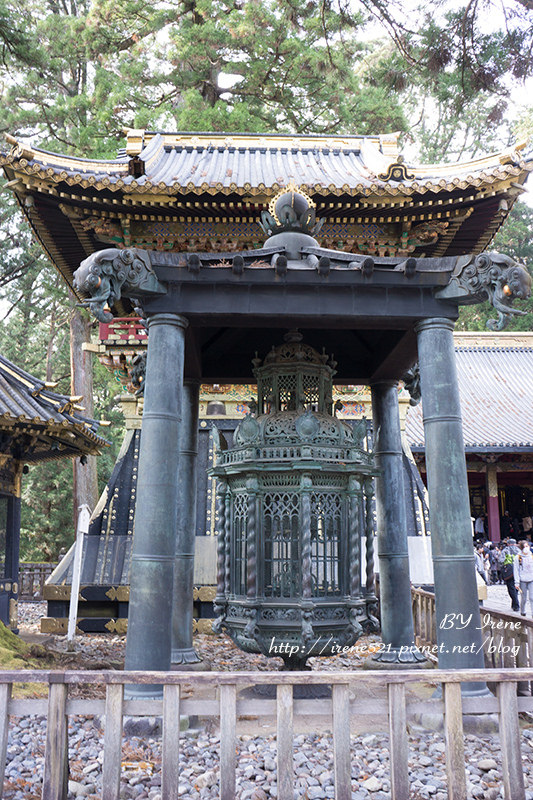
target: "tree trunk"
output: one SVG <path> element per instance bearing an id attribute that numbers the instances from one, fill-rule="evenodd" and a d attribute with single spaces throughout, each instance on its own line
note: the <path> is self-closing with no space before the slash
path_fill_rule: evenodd
<path id="1" fill-rule="evenodd" d="M 82 348 L 84 342 L 90 342 L 91 321 L 86 312 L 76 306 L 76 298 L 69 290 L 69 296 L 71 308 L 70 325 L 71 393 L 76 396 L 82 396 L 80 403 L 85 409 L 82 415 L 93 418 L 93 394 L 92 353 Z M 98 500 L 97 468 L 95 456 L 88 456 L 86 465 L 81 464 L 79 459 L 73 459 L 73 513 L 76 527 L 79 505 L 87 504 L 92 512 Z"/>

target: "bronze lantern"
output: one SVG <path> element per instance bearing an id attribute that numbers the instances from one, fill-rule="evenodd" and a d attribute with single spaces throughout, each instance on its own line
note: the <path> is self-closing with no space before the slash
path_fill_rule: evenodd
<path id="1" fill-rule="evenodd" d="M 332 654 L 355 643 L 364 630 L 377 630 L 376 601 L 373 585 L 373 530 L 372 519 L 373 477 L 377 474 L 372 455 L 366 448 L 366 419 L 353 425 L 336 417 L 331 391 L 336 362 L 303 342 L 299 331 L 291 331 L 280 346 L 274 347 L 263 360 L 256 358 L 253 362 L 258 385 L 257 408 L 237 425 L 231 449 L 217 448 L 217 462 L 210 472 L 217 478 L 218 577 L 214 630 L 225 629 L 238 646 L 248 652 L 282 656 L 289 668 L 301 668 L 309 656 Z M 365 558 L 368 580 L 362 585 L 361 558 Z"/>

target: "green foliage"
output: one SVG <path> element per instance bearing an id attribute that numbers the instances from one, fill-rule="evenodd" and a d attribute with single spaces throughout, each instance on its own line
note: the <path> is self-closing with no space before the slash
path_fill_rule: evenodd
<path id="1" fill-rule="evenodd" d="M 533 270 L 533 209 L 524 202 L 517 201 L 514 206 L 507 220 L 492 242 L 491 248 L 506 254 L 527 265 L 529 270 Z"/>
<path id="2" fill-rule="evenodd" d="M 254 0 L 241 4 L 208 0 L 190 3 L 179 25 L 171 28 L 169 58 L 176 69 L 171 78 L 178 81 L 179 93 L 175 117 L 178 129 L 234 130 L 269 131 L 308 133 L 375 133 L 377 129 L 384 132 L 407 128 L 397 96 L 374 87 L 366 71 L 359 68 L 370 47 L 362 43 L 363 16 L 359 13 L 350 16 L 350 26 L 341 5 L 285 0 L 275 3 Z M 228 90 L 218 84 L 221 73 L 234 77 L 234 83 Z"/>
<path id="3" fill-rule="evenodd" d="M 393 41 L 379 56 L 372 71 L 377 84 L 404 91 L 404 111 L 411 124 L 410 139 L 422 161 L 434 162 L 470 158 L 510 143 L 513 134 L 524 135 L 531 128 L 530 114 L 524 114 L 519 126 L 515 123 L 516 112 L 510 113 L 510 91 L 533 74 L 533 6 L 520 0 L 509 0 L 505 4 L 492 0 L 477 0 L 457 5 L 445 0 L 435 0 L 429 14 L 422 5 L 413 8 L 408 20 L 401 19 L 402 3 L 389 5 L 379 10 L 389 21 L 387 26 L 393 33 Z"/>
<path id="4" fill-rule="evenodd" d="M 28 474 L 23 477 L 21 524 L 21 561 L 56 561 L 60 551 L 71 546 L 76 528 L 76 515 L 73 507 L 72 490 L 73 470 L 71 458 L 34 464 L 30 466 Z M 94 387 L 95 416 L 100 419 L 108 419 L 111 423 L 110 427 L 100 429 L 99 434 L 111 442 L 111 447 L 105 449 L 98 458 L 99 492 L 103 491 L 108 478 L 112 471 L 124 433 L 123 417 L 116 400 L 120 388 L 108 371 L 95 360 L 93 373 Z M 65 357 L 68 380 L 68 348 Z M 63 390 L 69 392 L 68 385 L 64 385 Z"/>
<path id="5" fill-rule="evenodd" d="M 494 12 L 492 0 L 476 0 L 463 7 L 441 0 L 431 14 L 412 8 L 408 20 L 402 18 L 403 4 L 385 4 L 378 0 L 361 0 L 349 4 L 343 0 L 173 0 L 157 2 L 88 0 L 63 5 L 52 0 L 0 0 L 0 33 L 15 44 L 4 65 L 5 79 L 0 86 L 3 130 L 30 136 L 49 149 L 106 157 L 114 156 L 125 127 L 157 129 L 313 133 L 370 133 L 410 130 L 424 158 L 439 160 L 489 148 L 497 135 L 507 136 L 506 109 L 510 77 L 517 82 L 531 73 L 530 49 L 532 12 L 527 4 L 509 0 L 499 27 L 487 31 L 486 14 Z M 367 24 L 378 18 L 389 37 L 384 41 L 372 41 Z M 16 45 L 18 32 L 25 39 L 24 58 Z"/>
<path id="6" fill-rule="evenodd" d="M 369 133 L 405 130 L 407 126 L 397 94 L 376 85 L 368 71 L 361 67 L 371 48 L 364 41 L 364 16 L 360 11 L 348 14 L 343 2 L 318 3 L 307 0 L 250 0 L 246 3 L 217 0 L 146 4 L 131 0 L 120 4 L 91 0 L 76 4 L 38 3 L 28 0 L 21 5 L 32 12 L 26 33 L 38 49 L 33 63 L 10 61 L 6 80 L 0 95 L 5 112 L 2 125 L 12 133 L 33 135 L 47 148 L 96 156 L 113 156 L 125 127 L 169 128 L 182 130 L 275 131 L 305 133 Z M 233 76 L 234 84 L 226 89 L 220 80 L 222 75 Z"/>

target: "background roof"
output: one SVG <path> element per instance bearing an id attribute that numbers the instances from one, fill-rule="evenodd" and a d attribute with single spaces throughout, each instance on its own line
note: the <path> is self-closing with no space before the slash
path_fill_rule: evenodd
<path id="1" fill-rule="evenodd" d="M 82 416 L 77 410 L 76 399 L 53 392 L 44 383 L 0 355 L 0 451 L 18 459 L 30 462 L 97 453 L 110 443 L 95 433 L 101 422 Z"/>
<path id="2" fill-rule="evenodd" d="M 516 451 L 522 449 L 533 450 L 533 344 L 529 346 L 507 346 L 488 345 L 456 346 L 456 352 L 465 444 L 466 450 Z M 406 436 L 414 451 L 424 447 L 422 403 L 409 409 L 406 421 Z"/>

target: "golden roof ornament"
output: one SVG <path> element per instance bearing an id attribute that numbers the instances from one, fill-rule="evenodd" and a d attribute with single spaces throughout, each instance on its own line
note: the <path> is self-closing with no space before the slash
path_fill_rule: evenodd
<path id="1" fill-rule="evenodd" d="M 402 155 L 398 155 L 397 160 L 390 164 L 386 172 L 378 175 L 378 179 L 389 182 L 389 181 L 400 182 L 406 180 L 413 180 L 415 177 L 414 173 L 409 173 L 406 165 L 404 162 L 404 158 Z"/>

